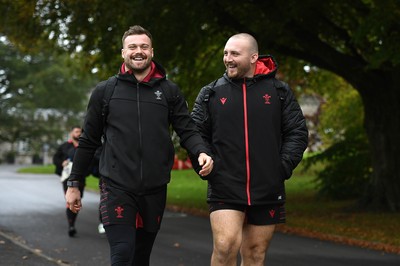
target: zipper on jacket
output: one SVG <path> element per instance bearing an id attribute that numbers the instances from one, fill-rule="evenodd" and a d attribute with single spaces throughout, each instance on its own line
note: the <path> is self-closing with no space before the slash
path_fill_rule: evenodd
<path id="1" fill-rule="evenodd" d="M 143 150 L 142 143 L 142 136 L 141 121 L 140 102 L 139 83 L 137 83 L 137 107 L 138 123 L 139 141 L 139 148 L 140 172 L 140 179 L 143 183 L 143 159 L 142 148 Z"/>
<path id="2" fill-rule="evenodd" d="M 246 79 L 244 79 L 244 81 L 242 85 L 243 96 L 244 118 L 244 123 L 245 143 L 245 149 L 246 157 L 245 155 L 246 163 L 246 183 L 247 203 L 249 205 L 251 205 L 250 188 L 250 164 L 249 159 L 250 161 L 249 154 L 249 147 L 248 128 L 248 124 L 247 103 L 247 96 L 246 83 Z"/>

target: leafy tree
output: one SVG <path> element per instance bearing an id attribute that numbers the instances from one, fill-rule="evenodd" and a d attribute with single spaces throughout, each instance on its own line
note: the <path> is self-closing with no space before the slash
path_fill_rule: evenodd
<path id="1" fill-rule="evenodd" d="M 371 178 L 372 170 L 370 151 L 368 148 L 368 139 L 362 126 L 364 120 L 362 100 L 357 91 L 356 91 L 343 81 L 339 80 L 337 88 L 332 88 L 326 96 L 326 102 L 323 106 L 320 127 L 320 131 L 323 137 L 325 143 L 329 144 L 329 148 L 324 152 L 314 157 L 309 158 L 311 162 L 320 160 L 325 161 L 326 168 L 319 173 L 319 194 L 337 199 L 356 198 L 362 199 L 359 202 L 362 206 L 365 200 L 363 196 L 370 187 L 366 186 Z"/>
<path id="2" fill-rule="evenodd" d="M 35 153 L 39 153 L 44 142 L 55 143 L 72 124 L 80 124 L 85 106 L 87 102 L 87 94 L 93 85 L 89 78 L 83 79 L 73 67 L 70 56 L 43 52 L 31 55 L 21 53 L 3 37 L 0 46 L 0 137 L 0 141 L 6 141 L 13 144 L 17 141 L 22 140 L 28 142 Z"/>
<path id="3" fill-rule="evenodd" d="M 219 1 L 211 0 L 186 1 L 170 0 L 129 1 L 73 0 L 51 0 L 31 1 L 27 3 L 3 0 L 0 7 L 3 15 L 0 25 L 0 32 L 6 35 L 22 49 L 34 48 L 32 44 L 51 41 L 73 51 L 76 47 L 86 53 L 88 65 L 96 65 L 104 76 L 114 73 L 120 62 L 119 52 L 122 33 L 129 25 L 141 24 L 153 32 L 157 59 L 175 73 L 173 77 L 182 84 L 189 95 L 195 95 L 200 86 L 219 76 L 223 70 L 220 52 L 228 36 L 237 32 L 249 32 L 258 39 L 261 53 L 269 52 L 298 58 L 336 74 L 351 84 L 359 93 L 363 103 L 365 116 L 364 123 L 370 146 L 373 173 L 370 181 L 369 206 L 386 207 L 394 211 L 400 211 L 400 170 L 397 166 L 399 155 L 396 149 L 400 144 L 395 132 L 399 132 L 400 126 L 399 84 L 400 74 L 398 44 L 400 40 L 400 3 L 396 0 L 355 0 L 299 1 L 223 0 Z"/>
<path id="4" fill-rule="evenodd" d="M 283 57 L 284 63 L 280 69 L 284 74 L 281 78 L 287 79 L 295 92 L 303 92 L 298 98 L 300 104 L 304 104 L 312 97 L 321 101 L 321 105 L 317 111 L 318 117 L 307 117 L 307 122 L 310 135 L 309 142 L 309 149 L 316 152 L 306 157 L 302 164 L 307 167 L 323 162 L 324 168 L 318 172 L 316 181 L 319 195 L 333 199 L 360 199 L 365 194 L 366 185 L 371 177 L 371 162 L 367 139 L 363 127 L 363 107 L 360 95 L 354 88 L 340 77 L 329 71 L 324 70 L 305 62 Z M 305 113 L 308 116 L 307 105 L 303 105 Z M 322 141 L 318 146 L 312 141 Z M 362 199 L 359 203 L 363 204 Z"/>
<path id="5" fill-rule="evenodd" d="M 317 183 L 319 190 L 319 195 L 334 199 L 360 199 L 365 194 L 366 185 L 371 177 L 371 161 L 367 138 L 362 126 L 363 124 L 363 107 L 361 98 L 356 90 L 355 90 L 341 78 L 327 71 L 322 70 L 315 67 L 309 67 L 307 73 L 303 78 L 298 86 L 302 86 L 303 90 L 308 91 L 312 90 L 313 94 L 319 94 L 323 101 L 320 111 L 317 130 L 325 148 L 324 151 L 307 158 L 303 162 L 306 167 L 316 163 L 323 162 L 324 168 L 317 175 Z M 312 128 L 308 127 L 311 133 Z M 363 201 L 358 202 L 362 205 Z"/>

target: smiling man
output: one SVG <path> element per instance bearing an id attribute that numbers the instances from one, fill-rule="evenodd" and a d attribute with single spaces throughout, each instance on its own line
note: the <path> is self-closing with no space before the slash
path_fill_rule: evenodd
<path id="1" fill-rule="evenodd" d="M 226 67 L 226 73 L 228 77 L 232 79 L 246 77 L 252 77 L 254 73 L 254 66 L 258 59 L 258 47 L 257 43 L 254 38 L 249 37 L 246 39 L 245 35 L 237 35 L 237 36 L 230 38 L 225 45 L 223 61 Z M 246 42 L 242 41 L 245 39 L 247 40 Z"/>
<path id="2" fill-rule="evenodd" d="M 214 154 L 215 165 L 213 171 L 206 178 L 208 182 L 208 198 L 211 227 L 213 235 L 213 252 L 211 258 L 211 266 L 222 265 L 226 266 L 237 265 L 237 258 L 240 251 L 242 266 L 264 266 L 265 255 L 277 224 L 285 222 L 285 190 L 284 181 L 290 177 L 293 170 L 301 160 L 308 141 L 308 132 L 303 114 L 292 92 L 287 84 L 275 79 L 277 65 L 271 56 L 259 56 L 257 43 L 253 36 L 245 33 L 240 33 L 229 38 L 224 49 L 223 60 L 226 70 L 224 75 L 201 89 L 194 106 L 192 115 L 200 132 Z"/>
<path id="3" fill-rule="evenodd" d="M 135 76 L 138 81 L 141 81 L 148 75 L 152 68 L 151 67 L 152 60 L 154 53 L 149 36 L 143 34 L 141 35 L 130 35 L 126 36 L 123 42 L 124 47 L 121 51 L 122 57 L 124 60 L 124 72 L 128 72 L 130 71 L 135 72 Z"/>
<path id="4" fill-rule="evenodd" d="M 130 27 L 123 35 L 121 53 L 123 62 L 118 75 L 100 83 L 92 93 L 88 106 L 82 134 L 75 156 L 72 172 L 68 180 L 66 200 L 71 211 L 79 212 L 82 206 L 78 183 L 93 157 L 97 147 L 103 145 L 99 166 L 101 195 L 100 209 L 102 222 L 109 242 L 112 265 L 149 265 L 150 254 L 162 219 L 166 202 L 167 187 L 174 158 L 174 149 L 169 130 L 170 124 L 180 137 L 182 146 L 192 155 L 196 157 L 201 167 L 198 172 L 201 176 L 205 176 L 211 172 L 213 165 L 213 159 L 205 153 L 209 152 L 190 117 L 184 97 L 177 85 L 166 79 L 165 69 L 153 60 L 154 53 L 151 33 L 139 25 Z M 104 94 L 112 91 L 108 104 L 108 112 L 104 112 Z"/>

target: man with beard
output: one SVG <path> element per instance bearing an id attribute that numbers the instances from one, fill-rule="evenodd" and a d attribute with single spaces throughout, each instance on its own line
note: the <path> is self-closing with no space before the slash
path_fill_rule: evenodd
<path id="1" fill-rule="evenodd" d="M 100 179 L 101 197 L 100 208 L 102 221 L 109 241 L 112 265 L 149 265 L 150 254 L 161 223 L 166 202 L 166 193 L 174 158 L 174 149 L 170 134 L 170 124 L 180 137 L 180 143 L 188 152 L 196 157 L 201 169 L 198 174 L 205 176 L 212 171 L 213 159 L 207 155 L 208 151 L 189 114 L 185 100 L 177 85 L 166 79 L 165 69 L 153 60 L 154 53 L 152 45 L 152 37 L 149 31 L 137 25 L 129 28 L 122 37 L 122 57 L 124 61 L 118 73 L 114 79 L 113 92 L 108 103 L 108 110 L 105 115 L 103 107 L 104 94 L 108 86 L 106 81 L 99 83 L 90 98 L 84 125 L 71 175 L 68 180 L 68 190 L 66 196 L 67 205 L 74 212 L 78 212 L 82 206 L 79 190 L 80 180 L 90 162 L 97 147 L 101 146 L 104 140 L 100 161 Z"/>
<path id="2" fill-rule="evenodd" d="M 250 34 L 242 33 L 229 38 L 224 49 L 223 61 L 226 68 L 225 74 L 217 80 L 202 88 L 195 102 L 192 115 L 203 137 L 211 148 L 215 162 L 214 169 L 208 177 L 208 198 L 209 208 L 214 247 L 211 259 L 211 265 L 237 265 L 237 256 L 240 251 L 242 266 L 253 265 L 264 265 L 265 255 L 277 223 L 285 223 L 285 180 L 291 176 L 293 170 L 301 160 L 308 141 L 308 133 L 301 109 L 288 85 L 276 79 L 277 65 L 272 56 L 259 56 L 257 41 Z"/>
<path id="3" fill-rule="evenodd" d="M 56 166 L 55 173 L 63 178 L 61 180 L 63 186 L 64 194 L 66 193 L 67 189 L 67 179 L 62 177 L 62 174 L 65 167 L 71 167 L 67 164 L 73 163 L 75 152 L 78 146 L 78 141 L 82 131 L 80 126 L 73 126 L 69 134 L 69 139 L 65 142 L 59 146 L 56 152 L 53 157 L 53 164 Z M 68 224 L 68 233 L 71 238 L 76 234 L 75 223 L 77 217 L 77 213 L 73 212 L 67 207 L 66 212 Z M 88 170 L 79 178 L 79 190 L 82 197 L 83 195 L 85 184 L 85 177 L 89 175 Z"/>

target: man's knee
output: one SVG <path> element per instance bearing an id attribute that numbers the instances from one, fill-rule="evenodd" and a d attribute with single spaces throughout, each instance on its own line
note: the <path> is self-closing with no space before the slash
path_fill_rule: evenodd
<path id="1" fill-rule="evenodd" d="M 258 239 L 260 241 L 253 241 L 257 239 L 245 239 L 244 240 L 240 249 L 240 253 L 242 260 L 242 265 L 264 265 L 265 257 L 266 257 L 266 253 L 268 249 L 271 238 L 269 237 L 262 239 Z"/>
<path id="2" fill-rule="evenodd" d="M 133 258 L 133 247 L 131 243 L 125 242 L 119 242 L 112 245 L 113 246 L 110 245 L 111 265 L 113 266 L 128 265 L 130 264 Z"/>
<path id="3" fill-rule="evenodd" d="M 136 230 L 133 226 L 121 225 L 113 225 L 105 227 L 108 240 L 110 247 L 111 264 L 114 266 L 125 265 L 129 265 L 132 261 L 135 248 L 135 234 Z"/>
<path id="4" fill-rule="evenodd" d="M 240 251 L 240 253 L 243 263 L 243 265 L 264 265 L 265 255 L 267 250 L 265 246 L 255 246 L 257 245 L 250 247 L 242 247 Z"/>
<path id="5" fill-rule="evenodd" d="M 237 237 L 232 236 L 232 237 L 220 239 L 215 239 L 214 242 L 214 248 L 213 252 L 216 257 L 219 260 L 223 260 L 228 258 L 235 257 L 236 259 L 236 254 L 238 253 L 240 246 L 241 239 Z"/>

